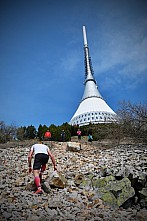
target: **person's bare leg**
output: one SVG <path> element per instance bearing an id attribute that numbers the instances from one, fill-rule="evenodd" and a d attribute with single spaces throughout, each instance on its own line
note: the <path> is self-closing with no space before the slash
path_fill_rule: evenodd
<path id="1" fill-rule="evenodd" d="M 41 193 L 42 192 L 41 187 L 40 177 L 39 176 L 40 170 L 33 170 L 34 177 L 34 181 L 36 185 L 38 190 L 34 193 Z"/>
<path id="2" fill-rule="evenodd" d="M 40 184 L 42 181 L 42 177 L 43 173 L 46 169 L 46 164 L 45 164 L 41 166 L 41 169 L 39 174 L 40 180 Z"/>

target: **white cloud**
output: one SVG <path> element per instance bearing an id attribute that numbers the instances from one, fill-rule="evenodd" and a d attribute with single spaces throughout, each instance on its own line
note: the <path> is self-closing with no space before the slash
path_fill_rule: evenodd
<path id="1" fill-rule="evenodd" d="M 118 27 L 114 30 L 109 27 L 108 33 L 103 33 L 100 42 L 99 46 L 95 50 L 94 58 L 97 62 L 94 66 L 95 75 L 99 75 L 103 74 L 103 78 L 105 73 L 107 77 L 107 71 L 113 70 L 112 75 L 122 77 L 130 80 L 135 81 L 139 83 L 147 76 L 147 34 L 146 30 L 147 24 L 146 20 L 142 22 L 141 19 L 138 24 L 132 25 L 128 24 L 127 28 L 123 27 L 122 28 Z M 100 46 L 101 43 L 101 48 Z"/>
<path id="2" fill-rule="evenodd" d="M 65 74 L 67 74 L 71 73 L 75 70 L 76 70 L 79 65 L 79 62 L 81 62 L 81 57 L 79 55 L 78 51 L 74 50 L 70 51 L 69 52 L 69 53 L 65 55 L 65 57 L 60 59 L 60 64 L 59 64 L 61 68 L 63 76 Z"/>

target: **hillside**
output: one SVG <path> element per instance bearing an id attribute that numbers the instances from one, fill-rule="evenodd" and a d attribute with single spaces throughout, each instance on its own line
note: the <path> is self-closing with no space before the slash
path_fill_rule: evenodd
<path id="1" fill-rule="evenodd" d="M 0 167 L 1 183 L 0 187 L 1 191 L 0 201 L 1 209 L 1 221 L 10 220 L 32 221 L 65 220 L 81 221 L 84 220 L 119 220 L 145 221 L 147 216 L 147 197 L 146 193 L 147 179 L 146 175 L 147 165 L 147 147 L 142 144 L 129 144 L 125 141 L 118 145 L 108 142 L 94 142 L 90 145 L 85 139 L 81 141 L 80 150 L 78 149 L 79 145 L 76 138 L 72 138 L 72 142 L 67 150 L 67 142 L 46 142 L 50 147 L 51 151 L 54 155 L 57 163 L 59 177 L 56 183 L 53 174 L 53 167 L 50 159 L 46 172 L 43 177 L 44 181 L 43 185 L 45 192 L 41 195 L 34 195 L 30 188 L 33 181 L 33 175 L 28 173 L 27 157 L 31 146 L 36 141 L 13 142 L 0 145 L 0 152 L 1 158 Z M 71 148 L 72 144 L 76 149 Z"/>

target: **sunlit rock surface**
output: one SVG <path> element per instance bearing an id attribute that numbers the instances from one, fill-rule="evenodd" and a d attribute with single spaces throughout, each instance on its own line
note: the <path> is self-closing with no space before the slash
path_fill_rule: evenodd
<path id="1" fill-rule="evenodd" d="M 1 208 L 0 221 L 11 220 L 28 221 L 69 220 L 75 220 L 79 221 L 86 220 L 131 220 L 137 221 L 141 220 L 145 221 L 147 216 L 147 147 L 141 144 L 135 145 L 126 144 L 106 146 L 100 143 L 94 143 L 90 144 L 86 142 L 81 142 L 78 151 L 69 150 L 69 145 L 65 142 L 47 142 L 57 162 L 58 174 L 54 175 L 53 166 L 50 159 L 43 177 L 42 186 L 44 191 L 42 195 L 34 195 L 35 188 L 33 179 L 33 175 L 28 173 L 28 168 L 27 159 L 30 148 L 34 141 L 26 141 L 24 142 L 15 142 L 0 145 L 0 206 Z M 78 141 L 73 144 L 71 141 L 70 146 L 79 147 Z"/>

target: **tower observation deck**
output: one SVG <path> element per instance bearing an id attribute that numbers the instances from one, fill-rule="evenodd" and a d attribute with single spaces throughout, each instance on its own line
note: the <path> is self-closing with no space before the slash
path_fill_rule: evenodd
<path id="1" fill-rule="evenodd" d="M 104 100 L 99 91 L 97 85 L 96 81 L 94 77 L 94 71 L 93 71 L 91 59 L 89 55 L 89 49 L 87 41 L 86 33 L 86 29 L 84 25 L 83 28 L 84 45 L 85 65 L 85 78 L 84 87 L 85 85 L 83 96 L 79 105 L 75 113 L 71 119 L 69 123 L 71 125 L 78 125 L 80 126 L 87 125 L 90 123 L 94 124 L 103 123 L 108 123 L 117 121 L 117 117 L 116 113 L 112 110 Z"/>

